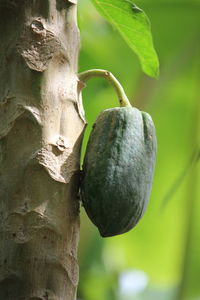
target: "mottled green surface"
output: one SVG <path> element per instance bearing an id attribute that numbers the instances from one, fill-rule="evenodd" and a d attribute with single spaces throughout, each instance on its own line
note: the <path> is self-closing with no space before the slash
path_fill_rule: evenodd
<path id="1" fill-rule="evenodd" d="M 126 232 L 135 226 L 143 214 L 146 209 L 150 195 L 156 154 L 156 142 L 155 129 L 151 117 L 146 113 L 141 112 L 135 108 L 124 107 L 108 109 L 101 113 L 95 123 L 87 147 L 83 168 L 84 174 L 81 191 L 83 204 L 86 211 L 91 220 L 98 228 L 101 235 L 105 237 L 120 234 Z"/>

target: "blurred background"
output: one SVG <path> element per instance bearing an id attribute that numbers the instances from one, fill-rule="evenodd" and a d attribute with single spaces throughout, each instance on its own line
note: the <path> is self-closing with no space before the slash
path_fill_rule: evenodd
<path id="1" fill-rule="evenodd" d="M 119 79 L 133 105 L 151 114 L 157 130 L 158 146 L 157 161 L 153 186 L 150 202 L 146 213 L 136 228 L 126 234 L 110 238 L 102 238 L 81 207 L 81 231 L 79 249 L 80 279 L 78 291 L 78 298 L 84 300 L 200 300 L 200 140 L 200 0 L 139 0 L 135 3 L 146 12 L 151 22 L 154 44 L 160 60 L 160 76 L 158 80 L 152 79 L 142 73 L 138 59 L 118 34 L 98 13 L 89 0 L 80 0 L 78 15 L 82 41 L 80 57 L 80 72 L 92 68 L 100 68 L 109 70 Z M 82 157 L 84 155 L 85 147 L 91 127 L 100 111 L 111 107 L 118 106 L 118 100 L 113 90 L 104 79 L 91 79 L 83 92 L 84 106 L 88 124 L 84 140 Z"/>

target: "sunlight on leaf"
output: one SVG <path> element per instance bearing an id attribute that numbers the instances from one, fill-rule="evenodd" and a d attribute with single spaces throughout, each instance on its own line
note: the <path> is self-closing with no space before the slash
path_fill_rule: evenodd
<path id="1" fill-rule="evenodd" d="M 138 7 L 134 4 L 127 0 L 91 0 L 99 12 L 116 28 L 131 48 L 137 55 L 139 58 L 143 71 L 147 74 L 152 77 L 158 77 L 159 69 L 159 64 L 156 52 L 155 52 L 152 39 L 150 23 L 148 18 L 144 12 Z"/>

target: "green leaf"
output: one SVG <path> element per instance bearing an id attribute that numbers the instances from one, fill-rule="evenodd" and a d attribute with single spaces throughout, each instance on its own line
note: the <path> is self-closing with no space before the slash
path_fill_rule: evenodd
<path id="1" fill-rule="evenodd" d="M 142 68 L 145 73 L 152 77 L 158 77 L 159 69 L 159 64 L 157 55 L 154 49 L 151 32 L 151 28 L 149 20 L 145 13 L 139 8 L 134 4 L 127 0 L 91 0 L 97 9 L 111 24 L 115 26 L 125 40 L 131 48 L 137 55 L 141 63 Z"/>

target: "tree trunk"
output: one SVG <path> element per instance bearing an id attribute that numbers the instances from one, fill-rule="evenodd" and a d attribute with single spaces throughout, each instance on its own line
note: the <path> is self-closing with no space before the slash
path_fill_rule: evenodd
<path id="1" fill-rule="evenodd" d="M 79 204 L 77 198 L 79 174 L 80 146 L 85 125 L 80 92 L 81 86 L 76 75 L 79 49 L 79 33 L 76 22 L 76 0 L 0 0 L 0 300 L 37 300 L 41 299 L 62 300 L 74 300 L 76 296 L 76 291 L 78 279 L 77 246 L 79 235 Z"/>

